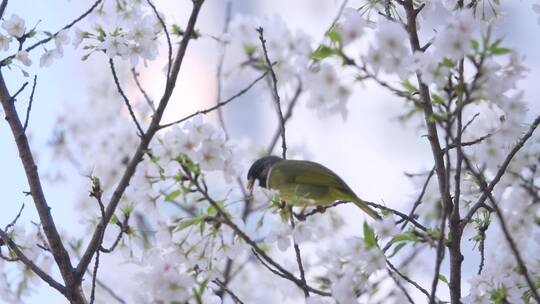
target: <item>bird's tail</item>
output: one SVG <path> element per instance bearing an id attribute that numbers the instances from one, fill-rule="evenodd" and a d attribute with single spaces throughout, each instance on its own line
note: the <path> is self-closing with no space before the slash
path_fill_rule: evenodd
<path id="1" fill-rule="evenodd" d="M 369 206 L 362 200 L 359 198 L 357 196 L 355 200 L 352 200 L 353 203 L 374 219 L 379 220 L 381 219 L 380 215 Z"/>

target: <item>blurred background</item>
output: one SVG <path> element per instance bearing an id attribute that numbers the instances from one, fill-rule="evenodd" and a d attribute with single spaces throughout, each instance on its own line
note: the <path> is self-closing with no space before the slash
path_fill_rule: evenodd
<path id="1" fill-rule="evenodd" d="M 418 192 L 404 173 L 424 172 L 432 167 L 432 158 L 428 143 L 415 125 L 403 125 L 396 118 L 403 113 L 402 101 L 369 81 L 362 85 L 356 85 L 354 93 L 348 102 L 349 116 L 345 122 L 339 115 L 322 119 L 301 102 L 287 128 L 288 143 L 292 151 L 330 167 L 347 181 L 360 197 L 406 211 Z M 96 54 L 87 62 L 81 62 L 82 51 L 68 46 L 63 58 L 47 68 L 39 68 L 38 51 L 30 54 L 34 64 L 26 71 L 39 76 L 29 126 L 29 133 L 41 176 L 46 176 L 59 170 L 48 145 L 53 133 L 58 115 L 68 103 L 75 106 L 87 99 L 96 79 L 112 80 L 105 54 Z M 219 49 L 218 44 L 210 39 L 198 39 L 190 45 L 183 65 L 175 94 L 165 116 L 165 120 L 172 121 L 215 103 L 217 85 L 215 73 Z M 524 99 L 529 102 L 530 117 L 540 112 L 540 69 L 538 16 L 531 10 L 532 1 L 507 1 L 505 10 L 509 12 L 498 30 L 505 33 L 505 45 L 516 49 L 527 57 L 526 64 L 530 70 L 529 77 L 519 84 L 525 90 Z M 335 16 L 342 2 L 331 0 L 245 0 L 232 2 L 232 13 L 265 16 L 280 15 L 292 30 L 300 29 L 320 40 Z M 0 128 L 0 226 L 4 226 L 13 220 L 23 202 L 26 207 L 19 222 L 39 221 L 32 202 L 23 192 L 29 189 L 8 124 L 1 120 Z M 266 146 L 278 126 L 268 99 L 251 92 L 224 109 L 225 118 L 231 137 L 238 140 L 247 139 Z M 25 19 L 27 28 L 39 23 L 38 29 L 56 31 L 89 7 L 93 1 L 39 0 L 9 1 L 5 17 L 16 14 Z M 72 234 L 83 233 L 79 217 L 74 209 L 76 196 L 69 180 L 56 183 L 45 180 L 43 186 L 59 230 Z M 202 10 L 197 28 L 204 33 L 220 35 L 224 21 L 226 0 L 207 0 Z M 155 0 L 155 4 L 166 16 L 169 22 L 185 24 L 191 5 L 190 1 Z M 151 95 L 158 96 L 163 80 L 161 70 L 165 63 L 163 55 L 159 62 L 151 64 L 148 69 L 140 69 L 142 83 Z M 49 287 L 42 286 L 28 299 L 27 303 L 63 303 L 63 298 Z M 2 71 L 12 94 L 27 80 L 18 69 L 7 70 Z M 359 231 L 362 224 L 354 207 L 344 206 L 339 209 L 350 224 L 350 231 Z M 225 83 L 223 97 L 230 96 L 252 80 L 246 79 L 244 83 Z M 22 112 L 26 107 L 30 91 L 28 87 L 18 98 L 17 107 Z M 435 260 L 435 251 L 429 251 L 423 256 L 426 266 Z M 431 282 L 431 272 L 415 277 L 420 283 Z M 463 264 L 464 271 L 476 272 L 475 264 Z M 234 62 L 235 52 L 229 51 L 226 61 Z M 446 297 L 446 288 L 439 288 L 440 296 Z M 356 6 L 360 1 L 351 1 L 349 5 Z M 215 116 L 209 116 L 209 121 L 217 121 Z M 224 71 L 232 68 L 226 64 Z M 469 249 L 465 254 L 474 254 Z"/>

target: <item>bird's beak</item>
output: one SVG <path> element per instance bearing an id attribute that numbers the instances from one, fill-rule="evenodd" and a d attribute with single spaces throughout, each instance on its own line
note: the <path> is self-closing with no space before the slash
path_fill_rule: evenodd
<path id="1" fill-rule="evenodd" d="M 247 186 L 246 186 L 250 194 L 253 192 L 254 181 L 253 179 L 249 179 L 247 183 Z"/>

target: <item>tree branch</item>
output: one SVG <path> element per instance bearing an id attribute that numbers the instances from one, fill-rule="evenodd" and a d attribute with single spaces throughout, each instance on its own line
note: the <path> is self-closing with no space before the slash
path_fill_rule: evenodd
<path id="1" fill-rule="evenodd" d="M 93 11 L 103 0 L 97 0 L 92 6 L 81 15 L 65 26 L 53 34 L 35 43 L 29 47 L 27 47 L 24 51 L 29 52 L 35 48 L 50 41 L 56 37 L 61 31 L 69 29 L 92 13 Z M 14 54 L 5 58 L 0 61 L 0 67 L 5 66 L 7 61 L 11 60 L 11 59 L 15 58 L 16 54 Z"/>
<path id="2" fill-rule="evenodd" d="M 233 101 L 244 94 L 248 91 L 257 83 L 265 77 L 268 73 L 268 70 L 261 75 L 253 81 L 246 87 L 232 96 L 225 100 L 220 102 L 213 106 L 204 110 L 199 110 L 183 118 L 173 122 L 158 126 L 159 130 L 169 127 L 173 125 L 179 124 L 197 115 L 202 114 L 206 114 L 222 107 Z"/>
<path id="3" fill-rule="evenodd" d="M 286 160 L 286 153 L 287 149 L 285 131 L 285 121 L 283 113 L 281 107 L 280 97 L 278 91 L 277 82 L 277 78 L 275 73 L 273 69 L 273 65 L 269 58 L 268 52 L 266 46 L 266 41 L 264 38 L 264 31 L 262 27 L 260 27 L 256 29 L 259 34 L 259 39 L 261 43 L 264 57 L 266 63 L 266 67 L 270 72 L 272 83 L 272 91 L 275 103 L 276 103 L 279 119 L 281 126 L 282 148 L 282 158 Z"/>
<path id="4" fill-rule="evenodd" d="M 104 232 L 119 203 L 122 196 L 129 184 L 131 179 L 135 172 L 138 165 L 142 160 L 146 152 L 153 137 L 160 128 L 159 125 L 168 103 L 174 90 L 179 72 L 191 37 L 194 32 L 195 24 L 204 0 L 193 0 L 193 7 L 186 29 L 185 34 L 180 44 L 171 72 L 170 78 L 167 79 L 165 90 L 147 130 L 142 136 L 139 145 L 130 160 L 107 206 L 104 219 L 96 228 L 90 242 L 77 266 L 75 273 L 78 280 L 81 280 L 94 254 L 100 248 L 100 239 Z"/>
<path id="5" fill-rule="evenodd" d="M 516 144 L 509 153 L 503 162 L 500 166 L 495 176 L 489 184 L 486 189 L 478 200 L 471 208 L 471 209 L 463 219 L 461 222 L 461 226 L 464 227 L 468 224 L 474 215 L 478 208 L 482 207 L 488 196 L 493 190 L 500 180 L 505 173 L 510 163 L 514 157 L 517 153 L 531 137 L 534 132 L 540 123 L 540 114 L 532 123 L 527 132 L 520 138 Z"/>
<path id="6" fill-rule="evenodd" d="M 145 100 L 154 113 L 155 111 L 155 106 L 152 100 L 147 93 L 143 88 L 138 78 L 139 75 L 135 69 L 136 68 L 132 68 L 131 70 L 133 78 L 135 82 L 137 87 L 143 96 Z"/>
<path id="7" fill-rule="evenodd" d="M 0 237 L 3 241 L 15 254 L 20 261 L 25 265 L 34 273 L 50 286 L 58 291 L 62 294 L 66 296 L 68 292 L 64 286 L 55 280 L 40 268 L 31 260 L 27 257 L 24 254 L 8 235 L 6 233 L 4 230 L 0 229 Z"/>
<path id="8" fill-rule="evenodd" d="M 73 269 L 68 252 L 65 248 L 51 214 L 49 206 L 44 195 L 36 163 L 35 162 L 22 124 L 20 120 L 11 96 L 10 96 L 1 72 L 0 70 L 0 99 L 7 120 L 16 143 L 29 185 L 31 194 L 53 256 L 67 287 L 67 292 L 66 296 L 71 300 L 80 303 L 84 303 L 84 297 L 81 292 L 72 288 L 75 284 L 72 271 Z"/>
<path id="9" fill-rule="evenodd" d="M 519 271 L 523 276 L 535 300 L 540 303 L 540 295 L 539 295 L 534 282 L 529 275 L 526 265 L 509 231 L 501 210 L 492 194 L 490 189 L 482 175 L 476 171 L 468 157 L 467 158 L 463 151 L 463 159 L 468 169 L 475 177 L 480 186 L 481 190 L 489 199 L 499 220 L 504 236 L 514 256 L 519 267 Z M 520 140 L 516 146 L 519 146 L 522 141 Z M 537 119 L 540 124 L 540 115 Z"/>
<path id="10" fill-rule="evenodd" d="M 27 108 L 25 121 L 24 123 L 23 130 L 26 131 L 28 125 L 30 113 L 32 106 L 35 90 L 37 82 L 37 75 L 35 75 L 34 78 L 33 85 L 31 93 L 29 100 L 29 103 Z"/>
<path id="11" fill-rule="evenodd" d="M 114 64 L 113 57 L 109 58 L 109 63 L 110 67 L 114 80 L 116 86 L 119 93 L 123 99 L 126 106 L 128 110 L 130 115 L 136 126 L 138 131 L 138 135 L 141 136 L 145 133 L 144 132 L 141 127 L 136 117 L 129 100 L 125 94 L 122 88 L 121 88 Z"/>
<path id="12" fill-rule="evenodd" d="M 151 7 L 155 15 L 163 29 L 166 37 L 168 49 L 168 56 L 167 77 L 167 82 L 168 84 L 171 72 L 171 68 L 173 63 L 172 52 L 172 44 L 170 36 L 165 23 L 163 19 L 159 13 L 156 7 L 151 1 L 152 0 L 147 0 L 147 2 Z"/>
<path id="13" fill-rule="evenodd" d="M 1 4 L 0 5 L 0 18 L 4 17 L 3 16 L 8 3 L 8 0 L 3 0 Z"/>

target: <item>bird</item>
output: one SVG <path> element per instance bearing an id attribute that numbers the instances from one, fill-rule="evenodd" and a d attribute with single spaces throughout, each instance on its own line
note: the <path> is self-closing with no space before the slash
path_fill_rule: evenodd
<path id="1" fill-rule="evenodd" d="M 313 205 L 319 207 L 330 205 L 337 201 L 343 201 L 352 202 L 367 214 L 375 219 L 380 219 L 378 213 L 368 206 L 363 200 L 359 198 L 349 186 L 336 173 L 324 166 L 316 162 L 301 160 L 288 160 L 272 155 L 268 155 L 257 160 L 251 165 L 247 175 L 247 189 L 252 193 L 255 181 L 258 180 L 259 186 L 264 188 L 278 190 L 280 194 L 280 198 L 290 203 L 296 201 L 301 201 L 305 208 L 309 205 Z"/>

